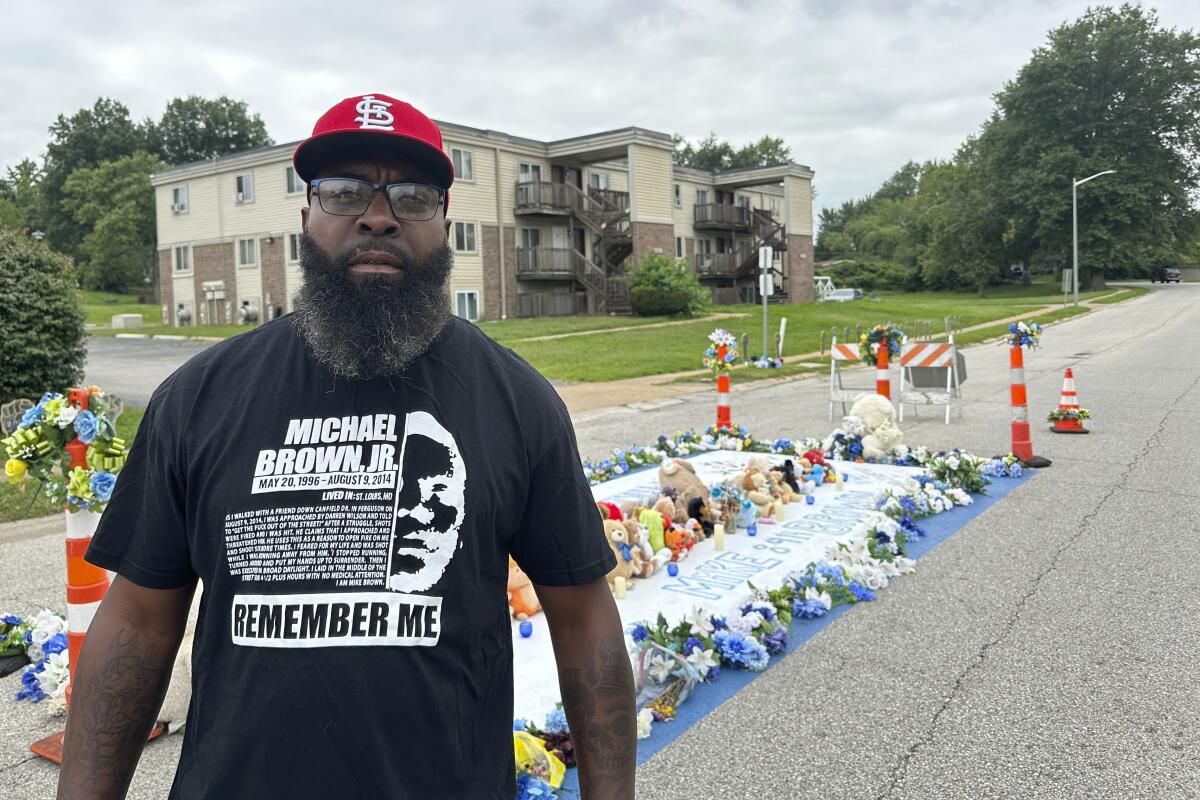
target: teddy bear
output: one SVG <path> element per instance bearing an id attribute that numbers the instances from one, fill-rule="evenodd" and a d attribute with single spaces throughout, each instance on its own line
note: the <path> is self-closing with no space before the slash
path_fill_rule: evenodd
<path id="1" fill-rule="evenodd" d="M 861 421 L 865 431 L 862 438 L 863 455 L 865 459 L 879 461 L 889 454 L 903 441 L 903 433 L 895 424 L 896 413 L 889 399 L 878 394 L 868 394 L 856 400 L 850 410 L 849 416 L 854 417 Z"/>
<path id="2" fill-rule="evenodd" d="M 673 524 L 665 532 L 665 540 L 670 551 L 672 561 L 679 561 L 687 557 L 696 542 L 693 532 L 687 526 Z"/>
<path id="3" fill-rule="evenodd" d="M 713 518 L 709 504 L 704 498 L 695 497 L 689 501 L 687 512 L 689 520 L 694 520 L 699 527 L 697 534 L 697 541 L 704 541 L 713 535 L 714 527 Z"/>
<path id="4" fill-rule="evenodd" d="M 623 523 L 615 520 L 604 520 L 604 529 L 610 547 L 616 558 L 617 564 L 606 576 L 611 587 L 618 576 L 624 578 L 627 588 L 632 589 L 632 578 L 642 572 L 641 552 L 633 547 L 629 540 L 629 535 Z"/>
<path id="5" fill-rule="evenodd" d="M 761 518 L 772 518 L 775 512 L 777 500 L 771 495 L 771 487 L 769 479 L 757 467 L 748 466 L 741 476 L 739 484 L 744 491 L 746 496 L 756 508 Z"/>
<path id="6" fill-rule="evenodd" d="M 541 611 L 540 603 L 533 587 L 532 582 L 510 555 L 507 590 L 508 598 L 508 606 L 513 617 L 519 620 L 525 620 Z"/>
<path id="7" fill-rule="evenodd" d="M 652 548 L 645 528 L 632 519 L 626 519 L 623 523 L 626 529 L 628 543 L 641 554 L 641 567 L 640 572 L 636 577 L 647 578 L 651 576 L 665 565 L 671 558 L 670 549 L 665 547 L 656 552 Z"/>
<path id="8" fill-rule="evenodd" d="M 676 502 L 676 508 L 685 520 L 687 514 L 686 509 L 693 498 L 700 498 L 706 501 L 710 498 L 709 489 L 696 474 L 693 465 L 685 459 L 673 458 L 662 461 L 659 470 L 659 480 L 664 494 L 672 497 Z M 676 522 L 683 522 L 682 518 L 676 518 Z"/>

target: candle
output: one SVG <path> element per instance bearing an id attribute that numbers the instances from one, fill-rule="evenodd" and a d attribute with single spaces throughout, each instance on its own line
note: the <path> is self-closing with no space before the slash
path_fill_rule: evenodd
<path id="1" fill-rule="evenodd" d="M 679 569 L 678 564 L 673 562 L 668 564 L 667 569 L 669 576 L 674 577 L 678 575 Z"/>
<path id="2" fill-rule="evenodd" d="M 720 551 L 725 550 L 725 529 L 723 523 L 715 523 L 714 528 L 715 550 Z"/>
<path id="3" fill-rule="evenodd" d="M 521 621 L 519 627 L 519 633 L 522 638 L 530 638 L 533 631 L 533 627 L 531 621 Z"/>
<path id="4" fill-rule="evenodd" d="M 815 497 L 811 494 L 806 496 L 806 502 L 809 506 L 815 504 Z"/>
<path id="5" fill-rule="evenodd" d="M 757 535 L 757 526 L 756 522 L 752 521 L 747 528 L 747 534 L 752 537 Z"/>
<path id="6" fill-rule="evenodd" d="M 844 478 L 842 473 L 835 473 L 835 485 L 838 492 L 844 491 Z"/>
<path id="7" fill-rule="evenodd" d="M 621 576 L 617 576 L 614 581 L 614 588 L 616 599 L 624 599 L 626 595 L 626 583 L 625 578 Z"/>

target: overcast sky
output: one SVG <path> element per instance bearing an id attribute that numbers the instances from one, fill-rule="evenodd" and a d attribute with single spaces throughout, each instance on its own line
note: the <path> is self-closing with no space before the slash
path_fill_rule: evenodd
<path id="1" fill-rule="evenodd" d="M 693 0 L 665 3 L 650 0 L 422 3 L 210 1 L 186 4 L 131 0 L 114 3 L 13 0 L 0 11 L 0 166 L 42 155 L 52 119 L 108 96 L 126 103 L 135 118 L 158 117 L 170 98 L 192 94 L 243 98 L 263 119 L 276 142 L 300 139 L 329 105 L 346 96 L 378 90 L 408 100 L 437 119 L 547 140 L 632 125 L 695 138 L 712 131 L 739 144 L 767 133 L 785 138 L 796 160 L 815 169 L 818 208 L 867 194 L 908 159 L 946 158 L 988 116 L 992 94 L 1013 76 L 1050 29 L 1083 13 L 1088 3 L 1064 0 L 867 0 L 794 2 Z M 1167 26 L 1200 29 L 1200 1 L 1164 0 L 1155 6 Z"/>

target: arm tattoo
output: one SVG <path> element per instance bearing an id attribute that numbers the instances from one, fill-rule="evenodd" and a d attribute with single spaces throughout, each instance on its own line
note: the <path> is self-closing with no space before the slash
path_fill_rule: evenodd
<path id="1" fill-rule="evenodd" d="M 581 655 L 580 664 L 562 670 L 560 684 L 565 709 L 569 715 L 575 750 L 578 755 L 583 797 L 632 798 L 633 770 L 636 758 L 636 721 L 634 713 L 634 688 L 631 669 L 622 634 L 616 633 L 599 640 L 594 653 Z"/>
<path id="2" fill-rule="evenodd" d="M 145 643 L 137 630 L 123 626 L 110 643 L 108 652 L 99 656 L 89 681 L 79 687 L 73 699 L 71 713 L 79 715 L 78 734 L 68 744 L 72 757 L 82 769 L 72 770 L 73 776 L 86 782 L 91 792 L 104 785 L 116 793 L 102 796 L 123 797 L 149 733 L 169 680 L 169 669 L 162 667 L 163 658 L 154 645 Z"/>

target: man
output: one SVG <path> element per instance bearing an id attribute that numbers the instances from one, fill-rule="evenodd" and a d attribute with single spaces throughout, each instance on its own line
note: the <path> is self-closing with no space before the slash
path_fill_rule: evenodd
<path id="1" fill-rule="evenodd" d="M 408 104 L 377 93 L 343 100 L 324 115 L 293 156 L 296 172 L 308 183 L 309 203 L 302 211 L 301 261 L 305 278 L 293 313 L 209 349 L 178 370 L 155 392 L 87 558 L 119 574 L 92 623 L 75 678 L 58 797 L 123 797 L 163 695 L 197 577 L 205 583 L 194 643 L 192 701 L 171 798 L 513 798 L 515 791 L 512 721 L 512 642 L 505 592 L 510 552 L 534 582 L 549 624 L 585 798 L 632 798 L 635 744 L 632 676 L 618 614 L 604 577 L 614 565 L 582 470 L 568 414 L 550 386 L 526 363 L 449 313 L 447 282 L 452 262 L 446 214 L 453 173 L 436 124 Z"/>

